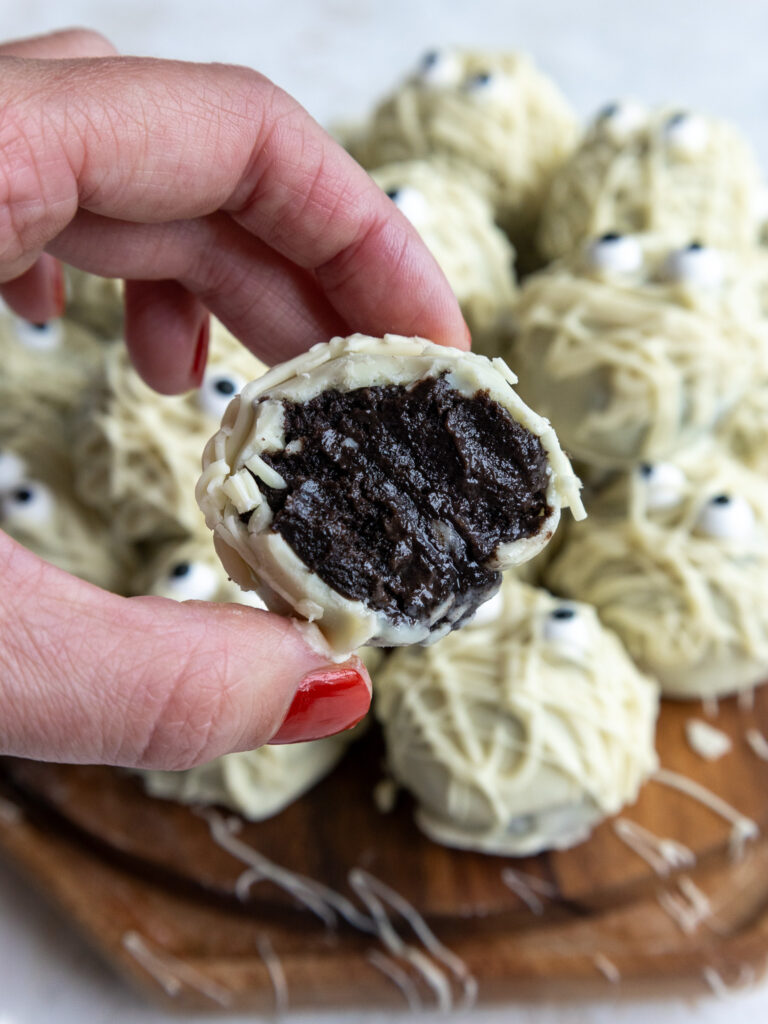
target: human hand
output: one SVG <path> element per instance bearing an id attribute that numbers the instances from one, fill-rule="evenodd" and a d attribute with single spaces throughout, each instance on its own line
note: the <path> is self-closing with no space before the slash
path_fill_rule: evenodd
<path id="1" fill-rule="evenodd" d="M 93 33 L 75 31 L 0 47 L 0 291 L 11 307 L 30 320 L 43 321 L 62 311 L 63 291 L 57 257 L 104 276 L 126 277 L 126 339 L 137 369 L 148 382 L 163 392 L 183 391 L 198 384 L 205 365 L 208 309 L 266 361 L 288 358 L 317 341 L 348 332 L 421 334 L 447 344 L 468 348 L 467 331 L 450 288 L 410 225 L 364 173 L 291 98 L 261 76 L 247 69 L 115 57 L 112 46 Z M 178 769 L 266 742 L 315 738 L 355 724 L 370 703 L 370 680 L 357 658 L 336 667 L 309 645 L 293 624 L 272 614 L 234 605 L 179 604 L 160 598 L 122 598 L 105 593 L 42 562 L 0 533 L 0 752 L 38 758 Z"/>

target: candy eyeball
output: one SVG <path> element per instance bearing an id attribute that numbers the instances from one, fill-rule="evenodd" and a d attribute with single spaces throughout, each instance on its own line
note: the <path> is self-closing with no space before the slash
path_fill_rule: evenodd
<path id="1" fill-rule="evenodd" d="M 54 498 L 49 488 L 40 482 L 24 480 L 0 496 L 0 522 L 13 527 L 28 527 L 44 525 L 50 521 L 54 506 Z"/>
<path id="2" fill-rule="evenodd" d="M 584 253 L 584 260 L 588 270 L 605 275 L 630 275 L 640 270 L 643 264 L 643 252 L 637 239 L 630 235 L 623 235 L 613 232 L 609 232 L 588 243 Z"/>
<path id="3" fill-rule="evenodd" d="M 421 59 L 416 74 L 417 81 L 423 86 L 430 88 L 444 88 L 458 85 L 462 74 L 462 64 L 458 54 L 451 50 L 433 50 L 427 52 Z"/>
<path id="4" fill-rule="evenodd" d="M 749 539 L 755 529 L 755 517 L 751 506 L 746 500 L 737 495 L 722 493 L 711 498 L 702 508 L 697 519 L 695 529 L 700 535 L 718 540 L 740 540 Z"/>
<path id="5" fill-rule="evenodd" d="M 637 472 L 642 488 L 645 508 L 650 511 L 661 510 L 673 507 L 681 501 L 685 488 L 685 476 L 681 469 L 672 463 L 642 463 Z"/>
<path id="6" fill-rule="evenodd" d="M 547 614 L 542 623 L 542 637 L 544 641 L 552 646 L 558 653 L 568 656 L 581 656 L 588 648 L 590 644 L 590 638 L 588 625 L 578 608 L 567 603 L 563 603 L 554 608 Z"/>
<path id="7" fill-rule="evenodd" d="M 501 97 L 509 80 L 506 76 L 488 71 L 481 71 L 468 76 L 462 84 L 462 91 L 469 96 L 484 100 L 494 97 Z"/>
<path id="8" fill-rule="evenodd" d="M 219 575 L 213 567 L 202 562 L 181 560 L 172 565 L 165 577 L 160 581 L 162 590 L 167 596 L 179 601 L 190 600 L 212 600 L 219 586 Z"/>
<path id="9" fill-rule="evenodd" d="M 428 216 L 429 206 L 427 199 L 419 190 L 410 186 L 404 186 L 388 190 L 386 194 L 406 218 L 416 227 L 425 222 Z"/>
<path id="10" fill-rule="evenodd" d="M 63 328 L 60 320 L 51 320 L 44 323 L 31 323 L 20 318 L 14 317 L 14 330 L 17 341 L 24 347 L 30 350 L 42 352 L 52 351 L 60 346 L 63 336 Z"/>
<path id="11" fill-rule="evenodd" d="M 669 254 L 664 267 L 664 276 L 671 281 L 688 287 L 707 289 L 716 289 L 722 285 L 724 277 L 724 269 L 722 256 L 717 250 L 703 245 L 698 242 L 692 242 L 686 247 L 674 250 Z"/>
<path id="12" fill-rule="evenodd" d="M 202 384 L 197 394 L 199 404 L 204 413 L 219 421 L 223 415 L 232 399 L 239 393 L 247 382 L 241 375 L 227 372 L 207 372 Z"/>
<path id="13" fill-rule="evenodd" d="M 608 104 L 600 110 L 596 116 L 594 124 L 595 129 L 617 143 L 627 142 L 645 128 L 648 123 L 648 111 L 646 107 L 634 101 L 621 101 Z"/>
<path id="14" fill-rule="evenodd" d="M 20 484 L 27 473 L 27 469 L 24 460 L 13 452 L 6 450 L 0 450 L 0 494 L 8 491 Z"/>
<path id="15" fill-rule="evenodd" d="M 663 137 L 668 149 L 673 155 L 681 157 L 694 157 L 700 154 L 706 147 L 709 140 L 709 128 L 704 118 L 698 115 L 684 112 L 678 112 L 667 119 L 662 129 Z"/>

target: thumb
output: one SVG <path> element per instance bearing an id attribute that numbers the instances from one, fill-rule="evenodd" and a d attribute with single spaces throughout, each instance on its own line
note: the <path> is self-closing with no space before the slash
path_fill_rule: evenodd
<path id="1" fill-rule="evenodd" d="M 368 709 L 371 693 L 369 676 L 357 657 L 337 666 L 312 647 L 289 620 L 244 606 L 176 602 L 158 597 L 123 598 L 105 592 L 50 566 L 0 532 L 0 753 L 50 760 L 168 769 L 187 768 L 234 750 L 251 749 L 269 741 L 289 742 L 319 738 L 355 725 Z"/>

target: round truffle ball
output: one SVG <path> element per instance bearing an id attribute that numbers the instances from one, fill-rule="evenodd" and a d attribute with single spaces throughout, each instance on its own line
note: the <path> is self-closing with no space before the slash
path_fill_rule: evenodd
<path id="1" fill-rule="evenodd" d="M 388 766 L 395 779 L 412 792 L 418 803 L 416 822 L 430 838 L 447 845 L 506 855 L 531 855 L 547 849 L 562 849 L 584 840 L 598 822 L 635 799 L 642 783 L 655 770 L 654 731 L 658 707 L 658 686 L 636 669 L 615 635 L 601 625 L 593 609 L 507 579 L 492 614 L 484 614 L 484 606 L 470 625 L 427 648 L 405 648 L 392 653 L 377 677 L 375 710 L 384 727 Z"/>

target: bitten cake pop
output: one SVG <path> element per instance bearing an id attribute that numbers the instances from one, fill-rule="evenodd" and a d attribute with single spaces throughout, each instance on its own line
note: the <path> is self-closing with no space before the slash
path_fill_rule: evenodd
<path id="1" fill-rule="evenodd" d="M 199 472 L 201 450 L 233 397 L 248 380 L 260 375 L 266 368 L 217 322 L 213 322 L 209 360 L 201 388 L 182 396 L 162 396 L 147 386 L 132 367 L 124 345 L 109 347 L 105 353 L 103 374 L 96 389 L 83 408 L 75 445 L 76 487 L 83 500 L 109 518 L 115 534 L 132 541 L 176 539 L 200 530 L 201 518 L 194 500 L 194 488 Z"/>
<path id="2" fill-rule="evenodd" d="M 446 49 L 427 53 L 416 71 L 376 108 L 369 122 L 350 143 L 351 152 L 365 167 L 374 168 L 390 162 L 437 156 L 462 164 L 465 175 L 475 171 L 472 181 L 491 199 L 498 221 L 516 243 L 528 239 L 552 176 L 575 148 L 577 132 L 575 115 L 555 85 L 524 55 Z"/>
<path id="3" fill-rule="evenodd" d="M 664 693 L 674 697 L 703 698 L 729 694 L 755 685 L 768 675 L 768 609 L 764 597 L 768 568 L 768 484 L 718 446 L 708 440 L 662 462 L 644 464 L 609 485 L 591 499 L 589 521 L 569 530 L 559 551 L 544 571 L 544 581 L 554 592 L 594 604 L 603 622 L 616 631 L 640 667 L 660 679 Z"/>
<path id="4" fill-rule="evenodd" d="M 550 425 L 521 402 L 512 387 L 516 379 L 504 363 L 416 338 L 352 336 L 321 344 L 249 385 L 227 410 L 220 430 L 206 446 L 197 497 L 227 572 L 244 587 L 256 588 L 271 609 L 314 621 L 336 652 L 348 651 L 364 643 L 386 646 L 431 641 L 463 623 L 500 584 L 499 570 L 533 557 L 551 538 L 564 506 L 583 516 L 578 483 Z"/>
<path id="5" fill-rule="evenodd" d="M 695 241 L 678 247 L 654 236 L 606 234 L 585 244 L 575 253 L 525 281 L 515 310 L 516 336 L 510 360 L 520 375 L 520 391 L 526 401 L 550 418 L 569 454 L 594 466 L 620 467 L 665 457 L 707 431 L 745 392 L 763 358 L 766 327 L 754 278 L 740 255 L 706 247 Z"/>
<path id="6" fill-rule="evenodd" d="M 756 159 L 746 139 L 730 124 L 700 114 L 672 108 L 650 109 L 630 101 L 609 104 L 599 112 L 577 151 L 556 173 L 544 203 L 538 233 L 538 248 L 548 260 L 572 252 L 582 241 L 610 230 L 622 233 L 658 232 L 681 244 L 691 238 L 713 246 L 738 247 L 757 243 L 761 178 Z"/>
<path id="7" fill-rule="evenodd" d="M 457 297 L 473 336 L 473 349 L 487 355 L 496 354 L 503 348 L 507 316 L 515 298 L 514 250 L 504 233 L 495 225 L 491 205 L 450 166 L 437 161 L 412 160 L 387 165 L 372 171 L 372 177 L 413 224 L 441 267 Z"/>
<path id="8" fill-rule="evenodd" d="M 389 770 L 417 799 L 416 823 L 430 838 L 447 845 L 506 855 L 530 855 L 545 849 L 562 849 L 584 840 L 596 823 L 635 799 L 642 783 L 655 768 L 654 729 L 658 706 L 658 687 L 635 668 L 616 636 L 601 625 L 592 607 L 562 600 L 510 579 L 506 581 L 490 615 L 482 608 L 474 622 L 430 647 L 399 649 L 388 658 L 377 678 L 375 710 L 384 727 Z"/>

